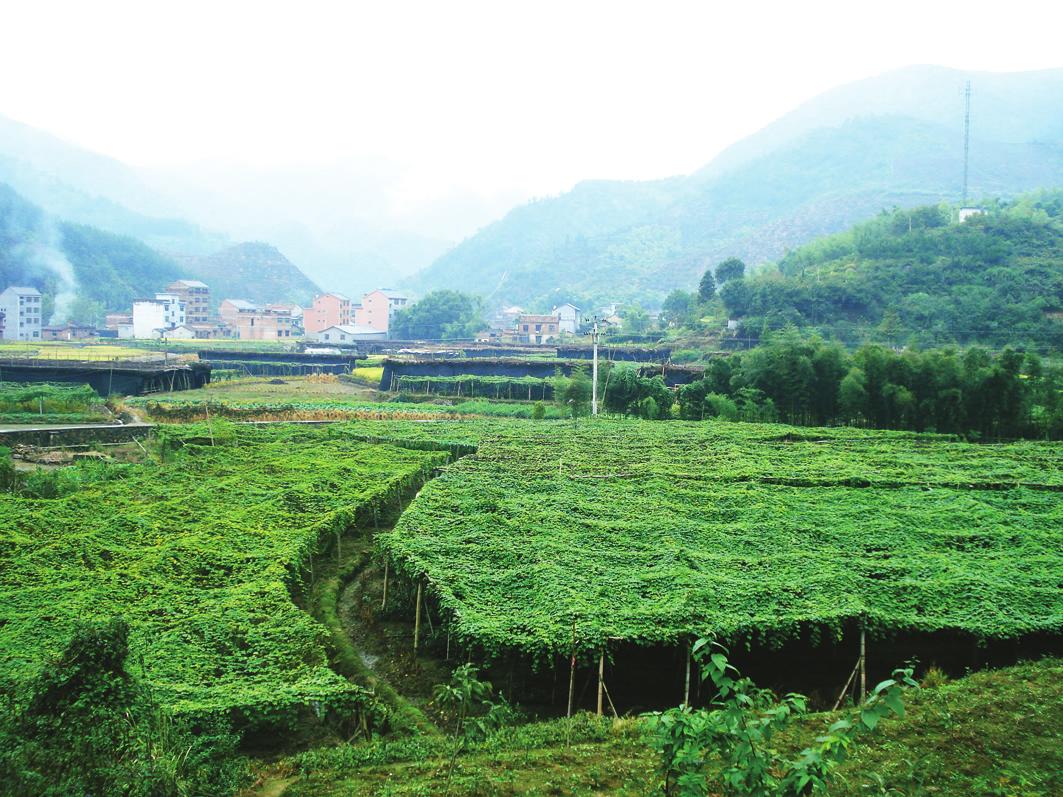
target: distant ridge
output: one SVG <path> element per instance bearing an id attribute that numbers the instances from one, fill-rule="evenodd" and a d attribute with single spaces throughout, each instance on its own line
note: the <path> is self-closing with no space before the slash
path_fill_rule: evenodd
<path id="1" fill-rule="evenodd" d="M 583 182 L 566 194 L 519 207 L 446 253 L 409 283 L 419 290 L 448 287 L 477 292 L 507 276 L 496 297 L 501 301 L 546 306 L 558 298 L 578 301 L 659 301 L 673 288 L 690 286 L 706 265 L 735 254 L 752 264 L 778 259 L 791 249 L 824 234 L 839 231 L 886 208 L 959 200 L 962 176 L 962 83 L 970 76 L 974 90 L 971 156 L 971 196 L 1007 197 L 1037 188 L 1063 185 L 1063 70 L 1004 74 L 972 73 L 919 65 L 846 85 L 816 97 L 730 149 L 690 176 L 650 182 Z"/>

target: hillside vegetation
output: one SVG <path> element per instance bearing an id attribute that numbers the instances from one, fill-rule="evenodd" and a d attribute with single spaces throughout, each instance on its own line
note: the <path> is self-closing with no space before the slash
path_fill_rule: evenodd
<path id="1" fill-rule="evenodd" d="M 256 303 L 291 302 L 306 306 L 320 290 L 303 272 L 276 248 L 264 242 L 247 242 L 234 245 L 205 256 L 183 256 L 177 258 L 183 270 L 190 276 L 210 284 L 214 306 L 226 298 L 242 298 Z"/>
<path id="2" fill-rule="evenodd" d="M 689 176 L 649 182 L 598 181 L 578 184 L 572 191 L 518 208 L 441 257 L 413 281 L 419 289 L 446 288 L 496 294 L 508 301 L 545 304 L 572 299 L 579 305 L 600 301 L 661 301 L 670 289 L 695 282 L 705 264 L 735 255 L 754 265 L 781 257 L 790 248 L 843 229 L 890 206 L 909 207 L 959 199 L 962 180 L 962 73 L 920 66 L 845 86 L 805 104 L 759 133 L 731 147 L 709 165 Z M 1063 183 L 1063 142 L 1059 111 L 1063 106 L 1063 82 L 1058 71 L 1004 75 L 973 74 L 976 116 L 971 149 L 971 196 L 1006 196 Z"/>
<path id="3" fill-rule="evenodd" d="M 1025 345 L 1041 349 L 1058 349 L 1063 343 L 1063 190 L 1026 195 L 1014 202 L 993 203 L 983 213 L 956 224 L 954 209 L 942 205 L 887 212 L 850 230 L 815 241 L 788 253 L 774 268 L 748 279 L 728 282 L 719 291 L 730 317 L 741 319 L 749 334 L 794 323 L 852 343 L 873 327 L 878 336 L 897 343 L 938 344 L 947 342 Z"/>

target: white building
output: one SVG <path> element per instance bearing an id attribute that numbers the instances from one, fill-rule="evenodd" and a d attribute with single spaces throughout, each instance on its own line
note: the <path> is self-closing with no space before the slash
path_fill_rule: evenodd
<path id="1" fill-rule="evenodd" d="M 559 319 L 558 327 L 560 332 L 572 334 L 577 334 L 582 324 L 582 310 L 569 302 L 553 308 L 552 314 Z"/>
<path id="2" fill-rule="evenodd" d="M 10 340 L 41 340 L 41 316 L 42 298 L 40 293 L 36 288 L 12 286 L 0 293 L 0 312 L 4 317 L 2 338 Z"/>
<path id="3" fill-rule="evenodd" d="M 357 341 L 380 340 L 386 340 L 389 334 L 385 331 L 362 325 L 338 325 L 329 327 L 311 335 L 316 342 L 336 344 L 349 343 Z"/>
<path id="4" fill-rule="evenodd" d="M 134 301 L 132 316 L 132 338 L 158 338 L 166 331 L 186 324 L 185 305 L 178 295 L 169 293 L 158 293 L 154 299 Z"/>

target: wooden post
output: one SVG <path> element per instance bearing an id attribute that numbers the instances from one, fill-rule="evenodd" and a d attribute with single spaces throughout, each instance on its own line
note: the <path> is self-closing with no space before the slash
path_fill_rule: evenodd
<path id="1" fill-rule="evenodd" d="M 571 718 L 573 711 L 575 682 L 576 664 L 576 624 L 574 619 L 572 625 L 572 640 L 570 664 L 569 690 L 568 697 L 567 712 L 566 716 Z"/>
<path id="2" fill-rule="evenodd" d="M 603 715 L 604 680 L 605 647 L 603 647 L 600 653 L 598 672 L 597 714 L 599 716 Z"/>
<path id="3" fill-rule="evenodd" d="M 416 600 L 415 620 L 414 639 L 413 644 L 415 653 L 419 646 L 419 639 L 421 620 L 422 586 L 420 578 L 417 583 Z"/>
<path id="4" fill-rule="evenodd" d="M 384 580 L 383 587 L 383 593 L 381 607 L 381 611 L 385 611 L 386 604 L 388 585 L 389 559 L 385 558 Z"/>
<path id="5" fill-rule="evenodd" d="M 862 704 L 866 698 L 866 633 L 863 623 L 861 623 L 860 636 L 860 703 Z"/>
<path id="6" fill-rule="evenodd" d="M 689 706 L 691 675 L 691 643 L 688 642 L 685 658 L 685 680 L 683 705 L 684 707 Z"/>

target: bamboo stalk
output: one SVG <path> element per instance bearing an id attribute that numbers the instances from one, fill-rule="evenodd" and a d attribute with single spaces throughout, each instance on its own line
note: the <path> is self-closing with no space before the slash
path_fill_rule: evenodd
<path id="1" fill-rule="evenodd" d="M 381 607 L 381 611 L 385 611 L 386 606 L 387 595 L 388 587 L 389 561 L 386 557 L 385 562 L 384 578 L 383 589 L 383 593 Z"/>

